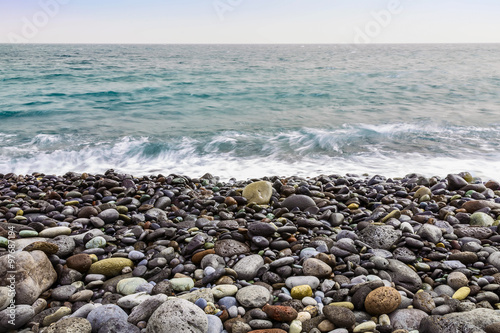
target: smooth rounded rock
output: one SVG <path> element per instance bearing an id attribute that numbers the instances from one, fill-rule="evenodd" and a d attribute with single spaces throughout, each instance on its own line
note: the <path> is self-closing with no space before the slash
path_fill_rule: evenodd
<path id="1" fill-rule="evenodd" d="M 70 235 L 72 230 L 68 227 L 51 227 L 53 228 L 48 228 L 41 231 L 38 236 L 40 237 L 53 238 L 54 238 L 61 235 Z"/>
<path id="2" fill-rule="evenodd" d="M 312 207 L 316 206 L 316 204 L 312 198 L 308 196 L 299 194 L 297 195 L 292 195 L 286 198 L 282 203 L 282 207 L 285 207 L 291 210 L 295 208 L 299 208 L 302 211 L 310 207 Z"/>
<path id="3" fill-rule="evenodd" d="M 320 278 L 323 277 L 328 277 L 332 273 L 332 269 L 329 265 L 322 261 L 318 259 L 313 258 L 309 258 L 304 261 L 303 265 L 303 271 L 305 275 L 311 276 L 315 276 Z"/>
<path id="4" fill-rule="evenodd" d="M 107 243 L 105 239 L 103 237 L 99 236 L 95 237 L 86 243 L 85 246 L 88 249 L 99 248 L 103 248 L 105 247 Z"/>
<path id="5" fill-rule="evenodd" d="M 92 259 L 88 254 L 82 253 L 81 254 L 77 254 L 70 257 L 66 260 L 66 264 L 69 268 L 74 269 L 80 272 L 81 273 L 86 273 L 90 268 L 93 262 L 92 263 Z"/>
<path id="6" fill-rule="evenodd" d="M 212 288 L 212 290 L 213 296 L 217 298 L 221 298 L 229 296 L 232 296 L 236 294 L 238 290 L 238 287 L 234 285 L 218 285 Z"/>
<path id="7" fill-rule="evenodd" d="M 389 316 L 393 330 L 400 329 L 405 329 L 409 331 L 414 330 L 418 330 L 422 319 L 430 316 L 425 312 L 421 310 L 417 309 L 399 309 L 389 314 Z"/>
<path id="8" fill-rule="evenodd" d="M 464 299 L 470 294 L 471 290 L 469 287 L 461 287 L 453 294 L 452 298 L 455 299 L 462 300 Z"/>
<path id="9" fill-rule="evenodd" d="M 113 208 L 109 208 L 111 209 L 107 209 L 98 214 L 97 217 L 101 219 L 106 223 L 114 223 L 119 217 L 119 212 L 115 209 Z"/>
<path id="10" fill-rule="evenodd" d="M 485 213 L 481 212 L 474 212 L 470 217 L 470 225 L 475 226 L 488 227 L 493 225 L 494 221 L 494 219 L 489 215 Z"/>
<path id="11" fill-rule="evenodd" d="M 467 286 L 469 282 L 467 277 L 464 273 L 460 272 L 451 272 L 448 276 L 447 280 L 447 284 L 452 288 L 456 290 L 462 287 Z"/>
<path id="12" fill-rule="evenodd" d="M 111 258 L 105 259 L 99 261 L 92 264 L 88 272 L 90 274 L 102 274 L 108 277 L 112 277 L 120 274 L 123 268 L 128 267 L 133 267 L 133 263 L 130 259 L 124 258 Z"/>
<path id="13" fill-rule="evenodd" d="M 208 325 L 208 329 L 206 333 L 221 333 L 223 330 L 223 324 L 220 318 L 214 315 L 209 315 L 211 314 L 207 315 Z"/>
<path id="14" fill-rule="evenodd" d="M 245 307 L 251 308 L 262 307 L 267 303 L 271 301 L 272 297 L 269 291 L 265 288 L 259 285 L 253 285 L 241 288 L 236 294 L 236 298 L 241 305 Z"/>
<path id="15" fill-rule="evenodd" d="M 170 279 L 169 281 L 173 290 L 178 291 L 187 291 L 194 287 L 194 283 L 193 279 L 189 278 L 173 278 L 175 279 Z"/>
<path id="16" fill-rule="evenodd" d="M 232 267 L 234 271 L 238 274 L 238 278 L 242 280 L 247 280 L 247 281 L 251 280 L 257 276 L 258 271 L 264 264 L 264 260 L 261 255 L 256 254 L 254 255 L 247 256 L 241 259 Z"/>
<path id="17" fill-rule="evenodd" d="M 310 289 L 315 289 L 319 286 L 320 282 L 320 281 L 317 277 L 313 276 L 290 276 L 292 277 L 288 277 L 285 281 L 287 288 L 291 289 L 296 286 L 304 285 L 308 285 L 312 288 Z"/>
<path id="18" fill-rule="evenodd" d="M 135 278 L 127 278 L 119 281 L 116 287 L 117 292 L 123 295 L 130 295 L 135 293 L 138 286 L 149 283 L 145 280 L 145 279 L 137 277 L 133 277 Z"/>
<path id="19" fill-rule="evenodd" d="M 92 327 L 92 332 L 97 333 L 102 326 L 108 321 L 112 320 L 116 320 L 120 322 L 126 322 L 128 318 L 127 313 L 118 306 L 113 304 L 105 304 L 107 305 L 98 306 L 88 314 L 87 319 L 90 323 Z"/>
<path id="20" fill-rule="evenodd" d="M 292 298 L 301 300 L 302 299 L 309 296 L 309 297 L 313 295 L 311 287 L 308 285 L 300 285 L 292 288 L 290 293 L 291 293 Z"/>
<path id="21" fill-rule="evenodd" d="M 400 285 L 412 292 L 416 292 L 422 286 L 422 281 L 418 274 L 406 265 L 398 260 L 392 259 L 388 259 L 389 265 L 386 271 L 390 276 L 392 280 L 396 285 Z"/>

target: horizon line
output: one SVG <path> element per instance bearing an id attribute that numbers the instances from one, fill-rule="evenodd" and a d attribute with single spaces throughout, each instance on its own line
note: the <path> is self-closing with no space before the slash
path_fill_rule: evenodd
<path id="1" fill-rule="evenodd" d="M 34 42 L 22 43 L 0 42 L 0 45 L 354 45 L 358 46 L 363 45 L 427 45 L 431 44 L 436 45 L 461 45 L 468 44 L 472 45 L 477 44 L 500 44 L 500 40 L 499 42 L 393 42 L 379 43 L 375 42 L 371 43 L 345 43 L 341 42 L 333 43 L 302 43 L 298 42 L 288 43 L 168 43 L 170 42 L 163 43 L 157 42 L 159 43 L 115 42 L 100 42 L 96 43 L 90 42 Z"/>

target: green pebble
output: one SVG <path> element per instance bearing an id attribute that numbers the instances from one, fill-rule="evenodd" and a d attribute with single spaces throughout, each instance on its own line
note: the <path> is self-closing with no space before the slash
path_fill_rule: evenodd
<path id="1" fill-rule="evenodd" d="M 66 198 L 79 198 L 83 195 L 79 192 L 75 191 L 71 191 L 66 194 Z"/>
<path id="2" fill-rule="evenodd" d="M 473 226 L 480 226 L 487 227 L 492 226 L 494 222 L 493 218 L 489 215 L 485 213 L 481 212 L 474 212 L 470 217 L 470 225 Z"/>
<path id="3" fill-rule="evenodd" d="M 477 191 L 471 190 L 467 191 L 465 194 L 465 196 L 470 197 L 471 197 L 472 194 L 476 192 Z"/>
<path id="4" fill-rule="evenodd" d="M 415 267 L 418 271 L 423 271 L 425 272 L 430 271 L 431 267 L 428 265 L 424 263 L 417 263 L 416 262 Z"/>
<path id="5" fill-rule="evenodd" d="M 128 212 L 128 208 L 125 206 L 117 206 L 116 209 L 119 213 L 120 214 L 127 214 Z"/>
<path id="6" fill-rule="evenodd" d="M 4 247 L 7 248 L 8 246 L 9 240 L 7 238 L 3 237 L 0 236 L 0 247 Z"/>
<path id="7" fill-rule="evenodd" d="M 146 201 L 152 198 L 148 195 L 142 195 L 139 200 L 141 203 Z"/>
<path id="8" fill-rule="evenodd" d="M 174 278 L 169 280 L 173 290 L 178 291 L 188 291 L 194 287 L 194 283 L 193 279 L 189 278 Z"/>
<path id="9" fill-rule="evenodd" d="M 174 178 L 172 181 L 173 184 L 183 184 L 187 181 L 183 178 L 179 177 L 178 178 Z"/>
<path id="10" fill-rule="evenodd" d="M 427 291 L 431 291 L 433 290 L 432 286 L 428 285 L 430 284 L 424 283 L 422 285 L 422 290 Z"/>
<path id="11" fill-rule="evenodd" d="M 119 214 L 119 219 L 123 221 L 127 224 L 131 223 L 132 220 L 130 219 L 132 218 L 124 214 Z"/>
<path id="12" fill-rule="evenodd" d="M 86 243 L 85 246 L 87 249 L 96 248 L 103 248 L 105 247 L 107 242 L 106 241 L 103 237 L 99 236 L 95 237 Z"/>
<path id="13" fill-rule="evenodd" d="M 214 248 L 214 243 L 208 242 L 204 244 L 204 248 L 206 249 L 210 249 Z"/>
<path id="14" fill-rule="evenodd" d="M 19 236 L 24 238 L 33 237 L 37 237 L 39 233 L 33 230 L 22 230 L 19 232 Z"/>
<path id="15" fill-rule="evenodd" d="M 132 277 L 134 278 L 127 278 L 119 281 L 116 287 L 117 292 L 123 295 L 129 295 L 135 293 L 135 290 L 141 285 L 149 283 L 145 280 L 145 279 L 137 277 Z"/>
<path id="16" fill-rule="evenodd" d="M 428 194 L 423 195 L 420 199 L 419 202 L 423 202 L 430 201 L 431 198 L 430 197 Z"/>

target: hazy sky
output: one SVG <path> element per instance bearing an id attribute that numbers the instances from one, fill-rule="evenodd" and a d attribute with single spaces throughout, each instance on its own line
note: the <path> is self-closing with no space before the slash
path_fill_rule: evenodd
<path id="1" fill-rule="evenodd" d="M 500 42 L 500 0 L 295 0 L 0 0 L 0 42 L 69 43 L 319 43 L 414 43 Z"/>

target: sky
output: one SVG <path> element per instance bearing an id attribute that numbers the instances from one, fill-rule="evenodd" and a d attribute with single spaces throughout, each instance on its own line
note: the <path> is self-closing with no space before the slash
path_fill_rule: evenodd
<path id="1" fill-rule="evenodd" d="M 297 44 L 316 43 L 500 43 L 500 0 L 270 0 L 0 0 L 0 43 L 20 42 L 25 43 L 236 43 L 293 43 Z"/>

